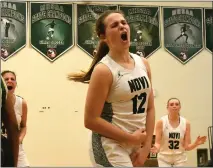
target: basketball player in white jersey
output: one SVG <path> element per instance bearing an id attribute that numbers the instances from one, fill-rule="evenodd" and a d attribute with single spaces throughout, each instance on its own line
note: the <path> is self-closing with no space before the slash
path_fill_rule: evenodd
<path id="1" fill-rule="evenodd" d="M 154 101 L 152 89 L 150 68 L 147 60 L 129 52 L 130 40 L 130 28 L 121 11 L 107 11 L 99 17 L 96 23 L 96 31 L 100 41 L 98 49 L 91 66 L 88 72 L 77 74 L 70 74 L 69 79 L 80 82 L 89 82 L 89 86 L 87 96 L 85 108 L 85 114 L 84 123 L 86 128 L 92 130 L 91 153 L 91 157 L 95 161 L 93 166 L 116 167 L 125 167 L 142 166 L 144 163 L 150 151 L 154 125 L 155 116 Z M 132 162 L 130 155 L 134 152 L 134 158 Z M 141 148 L 141 143 L 144 146 Z"/>
<path id="2" fill-rule="evenodd" d="M 13 103 L 16 117 L 19 129 L 19 151 L 17 167 L 29 167 L 29 164 L 25 153 L 22 144 L 23 140 L 26 134 L 27 113 L 27 106 L 26 101 L 22 98 L 14 94 L 17 85 L 16 78 L 16 74 L 12 71 L 10 71 L 6 70 L 1 73 L 4 79 L 8 89 L 8 92 L 10 92 L 14 95 L 13 98 Z"/>
<path id="3" fill-rule="evenodd" d="M 201 136 L 203 137 L 198 136 L 195 142 L 191 144 L 190 129 L 190 123 L 184 117 L 180 116 L 180 112 L 181 106 L 179 99 L 175 98 L 170 98 L 167 103 L 167 105 L 168 115 L 163 116 L 156 124 L 156 131 L 155 129 L 156 138 L 154 146 L 151 148 L 151 152 L 156 153 L 158 153 L 158 161 L 159 167 L 182 167 L 186 166 L 187 159 L 186 155 L 186 151 L 192 150 L 193 149 L 202 144 L 206 141 L 206 136 Z"/>
<path id="4" fill-rule="evenodd" d="M 18 126 L 14 110 L 12 101 L 13 99 L 13 95 L 9 93 L 6 85 L 4 80 L 2 76 L 1 77 L 1 167 L 17 167 L 18 154 L 19 150 L 19 142 L 18 144 L 19 135 Z M 6 138 L 5 133 L 7 130 L 7 136 Z"/>

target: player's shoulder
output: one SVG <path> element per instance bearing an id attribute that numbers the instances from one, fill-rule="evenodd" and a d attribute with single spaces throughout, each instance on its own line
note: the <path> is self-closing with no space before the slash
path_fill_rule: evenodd
<path id="1" fill-rule="evenodd" d="M 22 103 L 22 104 L 26 105 L 27 103 L 25 99 L 21 96 L 20 95 L 16 95 L 16 96 Z"/>
<path id="2" fill-rule="evenodd" d="M 101 62 L 97 64 L 94 68 L 93 72 L 100 75 L 105 75 L 109 73 L 110 71 L 109 66 L 106 64 Z"/>
<path id="3" fill-rule="evenodd" d="M 190 124 L 189 120 L 182 116 L 180 116 L 180 118 L 183 124 L 187 126 L 185 127 L 189 127 L 190 125 Z"/>
<path id="4" fill-rule="evenodd" d="M 112 74 L 112 73 L 109 66 L 103 63 L 98 63 L 94 68 L 94 69 L 91 76 L 90 82 L 91 84 L 91 81 L 95 81 L 102 84 L 107 84 L 105 85 L 111 84 L 113 79 Z"/>
<path id="5" fill-rule="evenodd" d="M 156 123 L 156 124 L 160 125 L 164 125 L 163 124 L 165 121 L 165 116 L 162 116 Z"/>
<path id="6" fill-rule="evenodd" d="M 189 119 L 188 121 L 185 117 L 181 116 L 180 115 L 180 119 L 186 121 L 184 122 L 189 123 Z"/>
<path id="7" fill-rule="evenodd" d="M 23 100 L 24 98 L 22 96 L 18 95 L 15 96 Z"/>
<path id="8" fill-rule="evenodd" d="M 161 117 L 158 122 L 160 123 L 158 124 L 162 124 L 162 125 L 166 123 L 168 118 L 168 115 L 165 115 Z"/>
<path id="9" fill-rule="evenodd" d="M 168 115 L 164 115 L 162 116 L 161 116 L 160 120 L 162 121 L 167 119 L 168 117 Z"/>

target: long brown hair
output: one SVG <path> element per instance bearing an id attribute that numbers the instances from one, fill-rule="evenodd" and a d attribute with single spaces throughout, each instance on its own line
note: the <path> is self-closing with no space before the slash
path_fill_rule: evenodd
<path id="1" fill-rule="evenodd" d="M 91 75 L 95 66 L 104 56 L 108 54 L 109 50 L 109 48 L 107 44 L 104 41 L 100 40 L 98 45 L 96 55 L 95 53 L 94 58 L 92 62 L 88 71 L 82 71 L 78 73 L 71 73 L 68 75 L 68 79 L 71 80 L 78 82 L 87 83 L 89 82 Z M 124 16 L 123 12 L 118 10 L 108 10 L 101 14 L 97 21 L 96 22 L 96 34 L 98 35 L 99 39 L 101 35 L 105 35 L 105 26 L 104 21 L 106 17 L 113 13 L 119 13 L 123 15 Z"/>

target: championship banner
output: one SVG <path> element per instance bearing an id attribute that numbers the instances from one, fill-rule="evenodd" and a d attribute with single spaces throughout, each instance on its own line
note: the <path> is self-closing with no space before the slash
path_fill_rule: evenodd
<path id="1" fill-rule="evenodd" d="M 31 43 L 32 47 L 48 59 L 48 60 L 53 62 L 68 50 L 73 47 L 74 38 L 73 21 L 73 4 L 67 4 L 45 3 L 30 3 L 31 7 Z"/>
<path id="2" fill-rule="evenodd" d="M 5 61 L 15 54 L 17 52 L 23 48 L 26 44 L 26 3 L 24 2 L 10 2 L 2 1 L 1 3 L 0 1 L 1 21 L 1 59 Z"/>
<path id="3" fill-rule="evenodd" d="M 163 11 L 164 31 L 164 46 L 167 52 L 168 52 L 172 55 L 183 64 L 187 63 L 187 62 L 200 52 L 203 48 L 203 21 L 202 23 L 203 16 L 203 12 L 201 8 L 177 8 L 163 7 Z"/>
<path id="4" fill-rule="evenodd" d="M 117 10 L 117 5 L 93 5 L 81 4 L 77 4 L 77 36 L 76 38 L 77 42 L 77 46 L 85 52 L 90 56 L 93 57 L 93 54 L 96 48 L 99 41 L 99 39 L 96 33 L 95 29 L 96 21 L 100 15 L 101 14 L 108 10 Z"/>
<path id="5" fill-rule="evenodd" d="M 130 47 L 130 52 L 135 53 L 146 58 L 153 54 L 154 52 L 160 48 L 160 34 L 159 13 L 159 7 L 137 6 L 128 6 L 122 5 L 118 7 L 124 12 L 127 21 L 130 27 L 131 34 L 130 41 L 131 42 Z"/>
<path id="6" fill-rule="evenodd" d="M 205 47 L 211 54 L 213 51 L 213 9 L 211 8 L 205 8 L 204 11 L 204 18 L 205 34 Z"/>

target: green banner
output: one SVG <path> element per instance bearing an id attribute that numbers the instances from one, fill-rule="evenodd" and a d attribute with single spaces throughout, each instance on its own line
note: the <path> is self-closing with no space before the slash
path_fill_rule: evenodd
<path id="1" fill-rule="evenodd" d="M 77 46 L 80 48 L 90 56 L 93 57 L 93 53 L 98 43 L 99 39 L 96 34 L 95 29 L 96 20 L 97 20 L 100 15 L 101 14 L 108 10 L 115 10 L 118 8 L 117 5 L 91 5 L 81 4 L 77 4 Z"/>
<path id="2" fill-rule="evenodd" d="M 203 12 L 201 8 L 175 8 L 163 7 L 163 11 L 164 31 L 164 46 L 167 52 L 168 52 L 172 55 L 178 60 L 182 63 L 184 64 L 186 63 L 196 55 L 203 49 L 203 21 L 202 23 L 203 15 L 202 17 Z"/>
<path id="3" fill-rule="evenodd" d="M 74 32 L 73 27 L 73 4 L 67 4 L 45 3 L 31 3 L 31 44 L 35 50 L 36 50 L 44 56 L 50 61 L 54 61 L 67 51 L 69 49 L 73 47 L 73 37 Z"/>
<path id="4" fill-rule="evenodd" d="M 135 53 L 146 58 L 153 54 L 156 50 L 160 48 L 160 35 L 159 14 L 159 7 L 138 6 L 127 6 L 123 5 L 118 7 L 124 12 L 126 19 L 130 27 L 131 34 L 130 41 L 131 42 L 130 47 L 130 52 Z"/>
<path id="5" fill-rule="evenodd" d="M 1 3 L 0 1 L 1 17 L 1 59 L 5 61 L 12 56 L 26 45 L 26 3 L 22 2 L 8 2 L 2 1 Z"/>
<path id="6" fill-rule="evenodd" d="M 205 48 L 212 53 L 213 51 L 213 10 L 212 8 L 206 9 L 208 8 L 204 9 L 204 17 L 205 33 Z"/>

